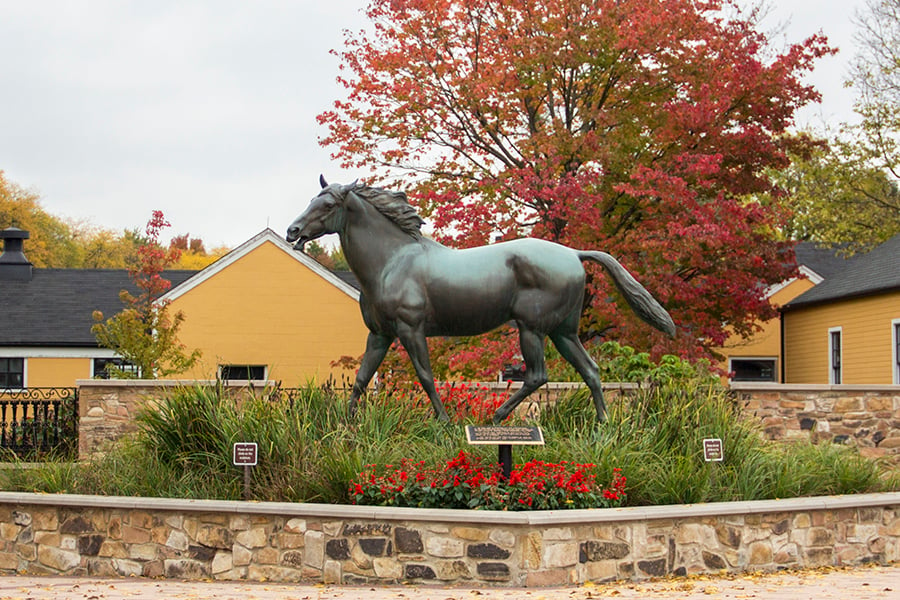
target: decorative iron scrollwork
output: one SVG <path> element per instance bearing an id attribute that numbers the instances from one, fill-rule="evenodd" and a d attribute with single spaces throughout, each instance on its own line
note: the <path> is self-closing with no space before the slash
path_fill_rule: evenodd
<path id="1" fill-rule="evenodd" d="M 55 453 L 67 456 L 72 455 L 77 448 L 78 388 L 46 387 L 36 387 L 21 389 L 0 389 L 0 447 L 13 452 L 19 458 L 31 458 L 49 453 Z"/>

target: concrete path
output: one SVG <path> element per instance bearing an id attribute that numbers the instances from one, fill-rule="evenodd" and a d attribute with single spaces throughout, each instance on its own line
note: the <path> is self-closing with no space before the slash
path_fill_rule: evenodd
<path id="1" fill-rule="evenodd" d="M 830 569 L 759 575 L 675 578 L 637 584 L 631 583 L 602 584 L 542 589 L 476 588 L 415 585 L 401 586 L 339 586 L 229 582 L 208 582 L 141 579 L 111 579 L 17 576 L 0 577 L 0 600 L 122 600 L 138 598 L 176 600 L 369 600 L 579 600 L 609 598 L 623 599 L 658 598 L 685 600 L 734 599 L 797 600 L 811 599 L 900 600 L 900 563 L 890 566 L 878 566 L 847 569 Z"/>

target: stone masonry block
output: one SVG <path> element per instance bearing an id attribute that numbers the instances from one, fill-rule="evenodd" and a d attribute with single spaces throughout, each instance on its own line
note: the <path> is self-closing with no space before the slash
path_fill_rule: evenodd
<path id="1" fill-rule="evenodd" d="M 305 534 L 305 565 L 321 569 L 324 565 L 325 547 L 324 533 L 319 531 L 307 531 Z"/>
<path id="2" fill-rule="evenodd" d="M 464 556 L 464 545 L 463 541 L 457 539 L 433 536 L 427 539 L 425 545 L 425 549 L 427 553 L 433 556 L 441 558 L 451 558 Z"/>
<path id="3" fill-rule="evenodd" d="M 590 540 L 580 544 L 579 560 L 583 563 L 586 562 L 593 562 L 614 559 L 621 559 L 627 557 L 630 552 L 630 548 L 628 544 L 616 542 L 609 542 Z"/>
<path id="4" fill-rule="evenodd" d="M 543 556 L 543 562 L 545 567 L 550 568 L 569 567 L 577 564 L 579 557 L 579 546 L 577 542 L 563 542 L 559 543 L 553 543 L 545 545 Z"/>
<path id="5" fill-rule="evenodd" d="M 394 532 L 396 549 L 400 554 L 421 554 L 424 550 L 424 546 L 420 534 L 417 530 L 403 527 L 397 527 Z"/>
<path id="6" fill-rule="evenodd" d="M 41 546 L 38 551 L 38 559 L 39 563 L 62 574 L 64 574 L 77 567 L 81 564 L 81 556 L 76 552 L 67 551 L 51 547 Z"/>

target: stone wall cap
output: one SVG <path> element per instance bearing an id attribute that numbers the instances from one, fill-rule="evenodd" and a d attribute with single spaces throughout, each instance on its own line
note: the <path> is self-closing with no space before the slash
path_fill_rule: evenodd
<path id="1" fill-rule="evenodd" d="M 188 512 L 216 512 L 250 514 L 270 514 L 295 517 L 319 517 L 343 519 L 371 519 L 389 521 L 436 521 L 492 525 L 527 525 L 572 524 L 592 522 L 614 522 L 760 513 L 825 510 L 879 506 L 900 506 L 900 492 L 812 497 L 777 500 L 767 500 L 603 509 L 588 509 L 549 511 L 494 511 L 405 508 L 329 504 L 170 499 L 159 498 L 0 492 L 0 505 L 48 505 Z"/>
<path id="2" fill-rule="evenodd" d="M 274 381 L 251 381 L 248 386 L 248 381 L 235 381 L 197 380 L 133 379 L 77 379 L 75 383 L 77 387 L 138 388 L 171 387 L 183 387 L 212 386 L 219 385 L 231 388 L 244 388 L 248 387 L 259 388 L 274 388 L 278 383 Z"/>
<path id="3" fill-rule="evenodd" d="M 900 385 L 884 384 L 807 384 L 793 383 L 789 384 L 753 382 L 732 382 L 728 385 L 732 391 L 782 391 L 786 392 L 807 391 L 823 392 L 821 391 L 852 392 L 856 391 L 900 393 Z"/>

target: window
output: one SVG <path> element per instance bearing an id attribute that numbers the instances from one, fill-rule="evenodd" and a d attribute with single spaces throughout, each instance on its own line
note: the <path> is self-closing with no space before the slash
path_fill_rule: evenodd
<path id="1" fill-rule="evenodd" d="M 0 389 L 7 388 L 11 388 L 20 389 L 24 387 L 24 368 L 25 362 L 24 358 L 0 358 Z"/>
<path id="2" fill-rule="evenodd" d="M 842 328 L 837 327 L 829 329 L 829 384 L 842 384 Z"/>
<path id="3" fill-rule="evenodd" d="M 110 367 L 114 367 L 123 373 L 136 378 L 140 378 L 140 371 L 137 366 L 121 358 L 93 358 L 93 378 L 98 379 L 111 379 L 112 375 L 110 371 Z"/>
<path id="4" fill-rule="evenodd" d="M 892 363 L 893 367 L 893 384 L 900 385 L 900 319 L 894 319 L 892 322 L 892 337 L 893 359 Z"/>
<path id="5" fill-rule="evenodd" d="M 500 381 L 503 382 L 512 381 L 516 382 L 525 380 L 525 365 L 522 363 L 513 365 L 507 364 L 500 373 Z"/>
<path id="6" fill-rule="evenodd" d="M 266 365 L 219 365 L 219 379 L 226 381 L 239 381 L 262 380 L 266 380 Z"/>
<path id="7" fill-rule="evenodd" d="M 731 380 L 737 382 L 777 382 L 776 370 L 777 358 L 731 358 L 729 370 L 732 374 Z"/>

